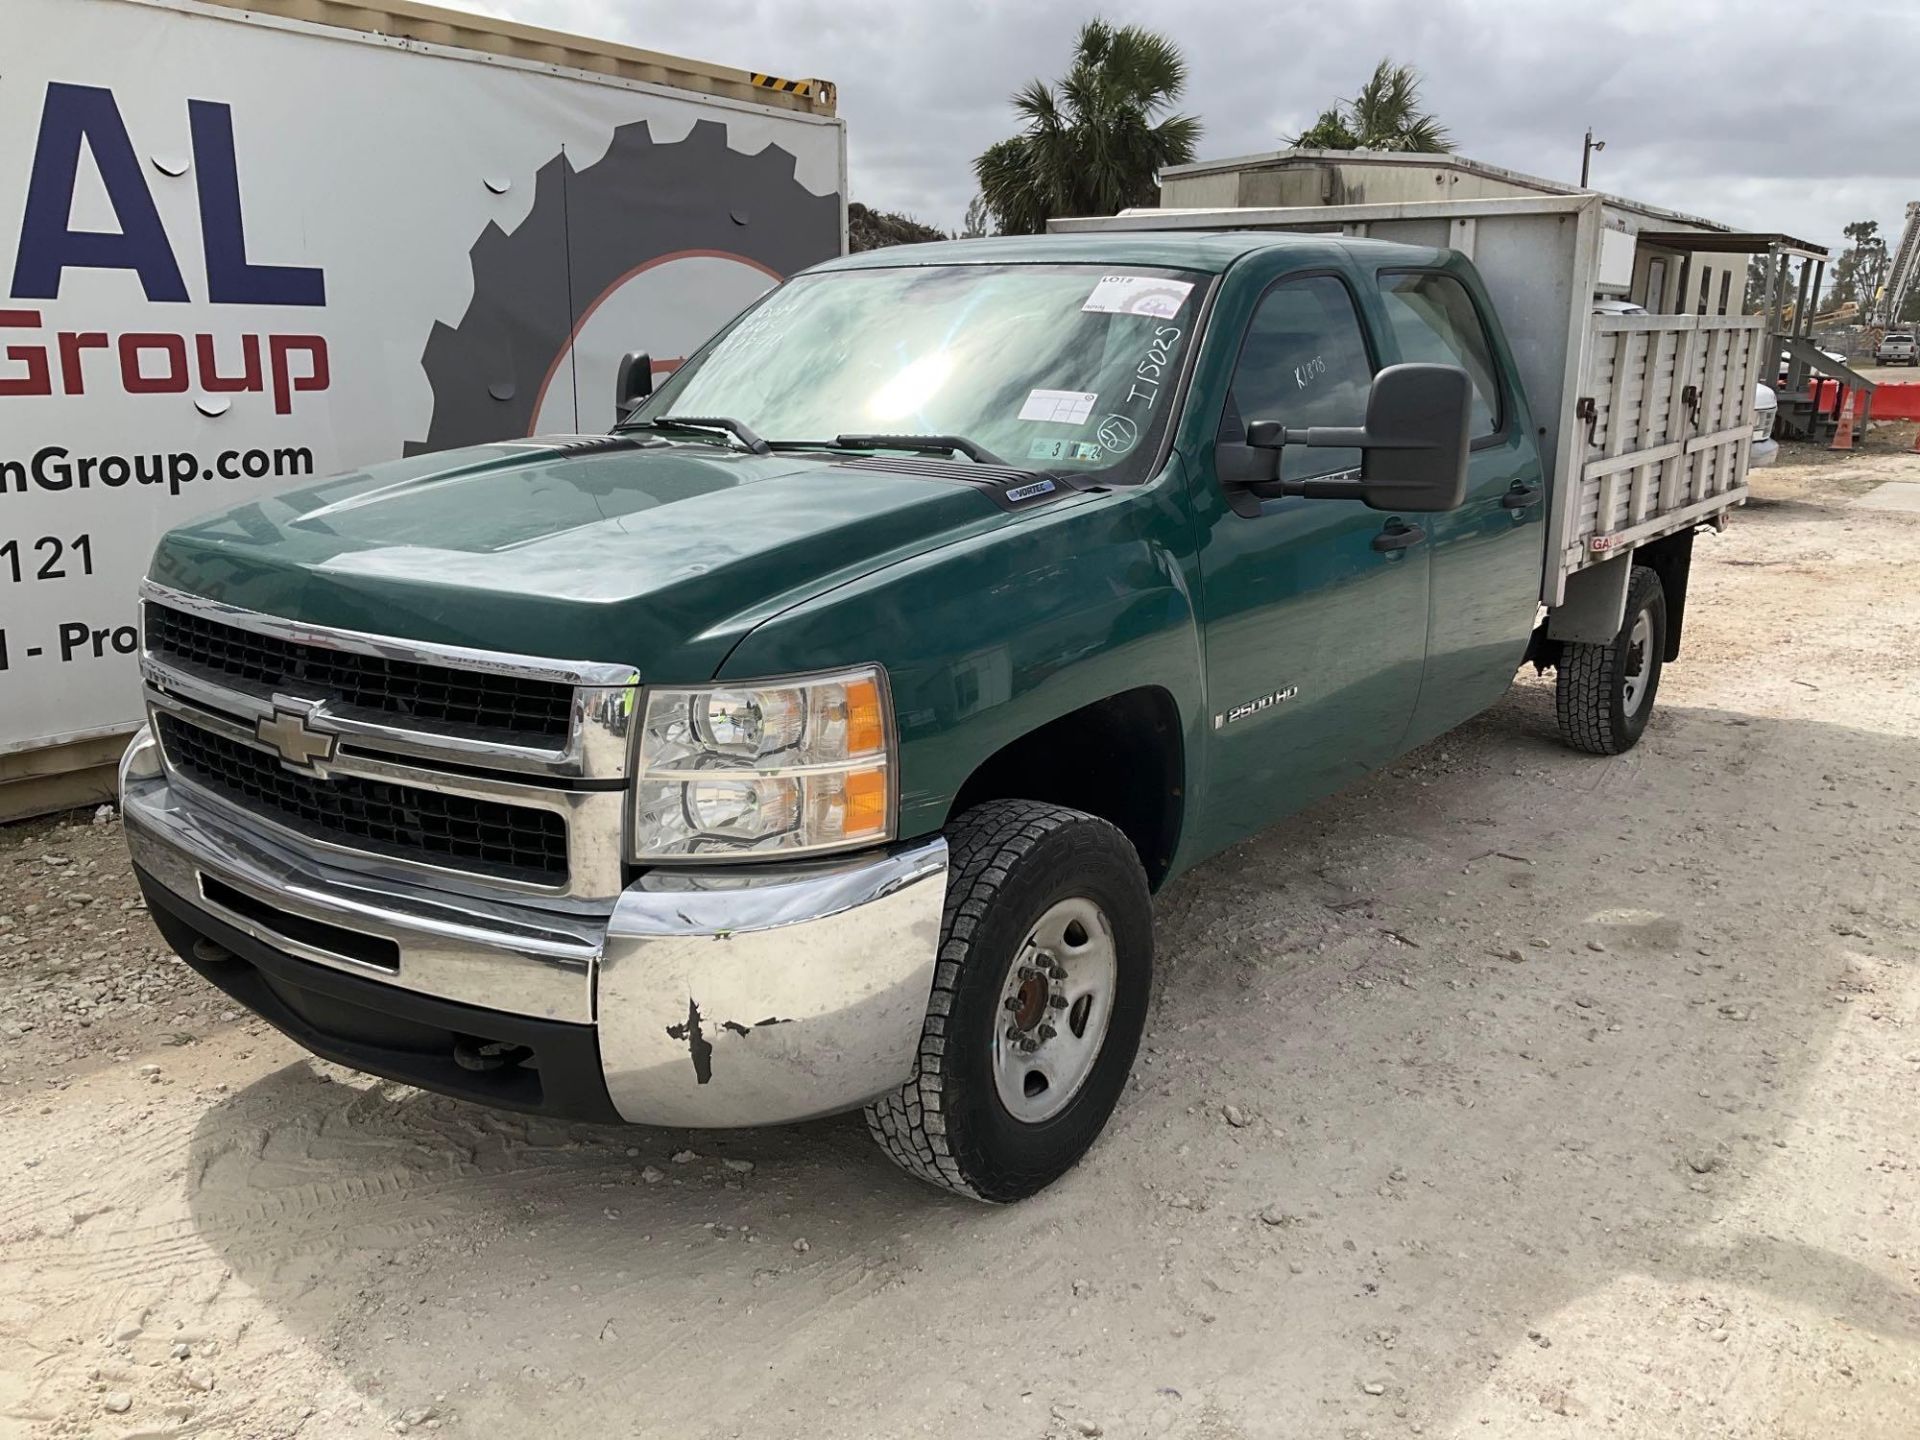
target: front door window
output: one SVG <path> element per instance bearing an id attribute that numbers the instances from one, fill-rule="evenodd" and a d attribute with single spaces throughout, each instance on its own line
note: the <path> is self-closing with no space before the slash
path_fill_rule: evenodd
<path id="1" fill-rule="evenodd" d="M 1261 300 L 1244 340 L 1222 425 L 1221 441 L 1243 442 L 1247 423 L 1271 420 L 1296 428 L 1315 426 L 1359 426 L 1364 422 L 1373 368 L 1363 329 L 1346 285 L 1332 276 L 1314 276 L 1279 284 Z M 1281 452 L 1282 479 L 1315 478 L 1360 467 L 1358 449 L 1318 449 L 1289 445 Z"/>

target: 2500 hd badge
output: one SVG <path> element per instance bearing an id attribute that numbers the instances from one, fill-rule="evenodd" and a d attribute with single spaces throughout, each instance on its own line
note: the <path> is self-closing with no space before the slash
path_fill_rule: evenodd
<path id="1" fill-rule="evenodd" d="M 1215 728 L 1219 729 L 1279 704 L 1297 697 L 1299 693 L 1299 686 L 1291 686 L 1284 690 L 1271 693 L 1231 708 L 1226 713 L 1215 715 Z"/>

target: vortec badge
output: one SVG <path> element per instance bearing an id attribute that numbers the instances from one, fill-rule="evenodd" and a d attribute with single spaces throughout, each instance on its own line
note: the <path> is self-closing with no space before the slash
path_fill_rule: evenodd
<path id="1" fill-rule="evenodd" d="M 332 760 L 337 736 L 312 729 L 301 711 L 276 709 L 270 717 L 261 717 L 256 724 L 256 738 L 278 752 L 284 764 L 295 769 L 312 771 L 318 762 Z"/>

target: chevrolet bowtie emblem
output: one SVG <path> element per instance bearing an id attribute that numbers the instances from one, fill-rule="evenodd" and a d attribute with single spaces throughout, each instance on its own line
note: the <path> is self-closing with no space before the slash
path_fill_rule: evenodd
<path id="1" fill-rule="evenodd" d="M 314 769 L 317 762 L 332 760 L 337 736 L 316 730 L 308 725 L 306 716 L 300 711 L 277 709 L 272 714 L 256 721 L 256 736 L 259 741 L 277 751 L 284 763 L 290 767 L 310 771 Z"/>

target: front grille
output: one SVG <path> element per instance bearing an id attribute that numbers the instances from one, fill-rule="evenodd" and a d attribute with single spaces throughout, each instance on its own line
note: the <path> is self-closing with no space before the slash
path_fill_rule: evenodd
<path id="1" fill-rule="evenodd" d="M 559 813 L 349 776 L 307 777 L 286 769 L 274 755 L 205 730 L 166 713 L 155 716 L 165 757 L 177 772 L 238 804 L 316 838 L 370 852 L 509 878 L 549 884 L 563 882 L 569 873 L 565 821 Z"/>
<path id="2" fill-rule="evenodd" d="M 566 684 L 379 657 L 280 639 L 154 602 L 147 602 L 145 631 L 147 648 L 166 661 L 200 677 L 234 683 L 260 694 L 284 693 L 337 703 L 390 716 L 398 723 L 426 728 L 451 727 L 512 737 L 564 741 L 570 730 L 573 689 Z"/>

